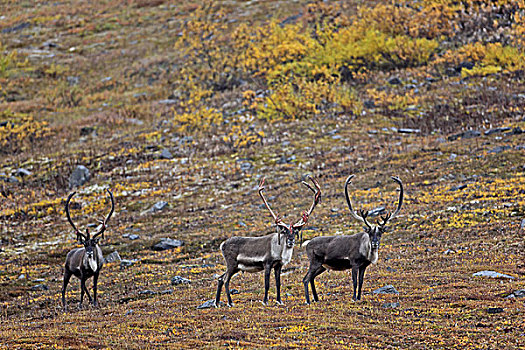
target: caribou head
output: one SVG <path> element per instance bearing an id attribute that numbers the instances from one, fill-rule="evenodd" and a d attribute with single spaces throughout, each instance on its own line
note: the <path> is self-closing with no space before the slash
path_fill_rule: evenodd
<path id="1" fill-rule="evenodd" d="M 265 178 L 262 179 L 258 187 L 258 191 L 265 205 L 275 222 L 279 236 L 279 245 L 280 243 L 282 234 L 286 235 L 286 244 L 289 249 L 294 246 L 296 237 L 302 239 L 301 229 L 307 224 L 309 218 L 317 204 L 321 201 L 321 190 L 317 181 L 310 176 L 308 176 L 314 186 L 303 180 L 302 184 L 312 191 L 314 194 L 313 202 L 308 210 L 303 212 L 301 218 L 295 223 L 286 224 L 270 207 L 263 193 Z"/>
<path id="2" fill-rule="evenodd" d="M 396 209 L 393 213 L 388 213 L 385 215 L 380 217 L 381 220 L 377 220 L 375 224 L 370 224 L 367 219 L 369 212 L 360 209 L 359 212 L 355 212 L 352 206 L 351 200 L 348 193 L 348 186 L 355 175 L 351 175 L 346 179 L 345 186 L 345 195 L 350 211 L 351 216 L 365 225 L 365 232 L 367 232 L 369 236 L 372 249 L 378 249 L 380 244 L 380 240 L 383 233 L 387 231 L 387 223 L 399 214 L 403 203 L 403 194 L 404 196 L 403 186 L 401 180 L 397 177 L 391 176 L 392 180 L 399 184 L 400 188 L 400 192 L 398 205 Z"/>

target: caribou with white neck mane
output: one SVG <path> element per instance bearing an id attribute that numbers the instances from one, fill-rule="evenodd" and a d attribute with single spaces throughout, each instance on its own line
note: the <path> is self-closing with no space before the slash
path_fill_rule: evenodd
<path id="1" fill-rule="evenodd" d="M 66 215 L 69 222 L 72 226 L 76 233 L 78 239 L 85 247 L 72 249 L 66 256 L 65 268 L 62 292 L 62 303 L 65 311 L 67 311 L 67 306 L 65 298 L 65 294 L 67 286 L 72 275 L 80 279 L 81 291 L 81 295 L 79 307 L 82 307 L 84 293 L 86 293 L 90 303 L 97 307 L 97 284 L 100 271 L 103 265 L 104 259 L 101 249 L 98 244 L 99 240 L 99 236 L 103 235 L 107 227 L 107 224 L 114 211 L 114 198 L 111 192 L 107 189 L 111 202 L 111 210 L 104 220 L 98 220 L 101 225 L 99 230 L 91 237 L 87 227 L 85 235 L 77 229 L 71 218 L 69 208 L 71 199 L 76 192 L 69 195 L 65 207 Z M 93 277 L 93 300 L 91 297 L 85 285 L 87 279 Z"/>
<path id="2" fill-rule="evenodd" d="M 297 223 L 286 224 L 273 212 L 263 194 L 264 186 L 264 177 L 259 185 L 258 191 L 266 207 L 269 211 L 276 224 L 277 232 L 266 235 L 262 237 L 232 237 L 228 239 L 221 244 L 220 249 L 224 257 L 227 267 L 226 272 L 219 277 L 215 302 L 215 307 L 219 306 L 221 290 L 224 285 L 228 301 L 228 306 L 234 306 L 230 295 L 229 282 L 233 275 L 240 271 L 251 272 L 256 272 L 265 271 L 265 294 L 262 303 L 267 306 L 271 270 L 274 269 L 276 284 L 277 303 L 282 304 L 280 293 L 280 276 L 282 268 L 291 260 L 296 237 L 307 223 L 309 218 L 315 207 L 321 201 L 321 192 L 320 187 L 316 180 L 308 176 L 314 185 L 313 187 L 305 181 L 301 182 L 314 193 L 313 201 L 308 211 L 304 212 L 301 218 Z"/>
<path id="3" fill-rule="evenodd" d="M 354 211 L 348 192 L 348 186 L 355 175 L 351 175 L 346 179 L 345 186 L 345 195 L 350 211 L 352 217 L 366 225 L 364 231 L 353 235 L 322 236 L 314 238 L 310 241 L 305 242 L 306 250 L 310 263 L 309 269 L 303 280 L 305 292 L 306 303 L 310 304 L 308 285 L 310 282 L 314 301 L 318 302 L 318 297 L 313 279 L 328 269 L 340 271 L 350 269 L 352 270 L 353 290 L 353 301 L 360 300 L 365 270 L 371 263 L 376 264 L 378 257 L 378 251 L 382 234 L 386 231 L 386 226 L 388 222 L 398 215 L 401 209 L 403 201 L 403 186 L 401 180 L 396 177 L 391 177 L 400 187 L 400 192 L 398 205 L 396 210 L 391 214 L 387 214 L 381 217 L 382 221 L 377 220 L 377 225 L 371 224 L 367 221 L 368 211 L 359 210 L 359 214 Z"/>

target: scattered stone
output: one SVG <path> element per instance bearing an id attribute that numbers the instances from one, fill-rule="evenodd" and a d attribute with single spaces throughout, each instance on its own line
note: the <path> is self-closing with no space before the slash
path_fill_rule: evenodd
<path id="1" fill-rule="evenodd" d="M 157 212 L 161 211 L 168 207 L 168 203 L 164 201 L 160 201 L 156 203 L 155 203 L 150 210 L 150 211 L 154 213 Z"/>
<path id="2" fill-rule="evenodd" d="M 389 266 L 385 269 L 389 272 L 395 272 L 398 270 Z"/>
<path id="3" fill-rule="evenodd" d="M 373 294 L 399 294 L 399 293 L 395 288 L 393 285 L 387 285 L 373 291 Z"/>
<path id="4" fill-rule="evenodd" d="M 455 252 L 454 250 L 448 249 L 442 253 L 445 255 L 454 254 Z"/>
<path id="5" fill-rule="evenodd" d="M 172 159 L 173 157 L 173 156 L 169 150 L 167 149 L 163 149 L 160 155 L 160 158 L 163 159 Z"/>
<path id="6" fill-rule="evenodd" d="M 515 277 L 497 272 L 488 270 L 484 270 L 473 274 L 473 276 L 480 277 L 498 278 L 511 279 L 515 279 Z"/>
<path id="7" fill-rule="evenodd" d="M 142 120 L 134 118 L 129 118 L 128 117 L 127 122 L 133 125 L 141 126 L 145 123 Z"/>
<path id="8" fill-rule="evenodd" d="M 253 165 L 249 162 L 244 162 L 240 164 L 240 167 L 241 171 L 245 171 L 249 170 L 253 168 Z"/>
<path id="9" fill-rule="evenodd" d="M 375 102 L 372 100 L 368 100 L 364 101 L 364 107 L 367 108 L 371 109 L 376 108 Z"/>
<path id="10" fill-rule="evenodd" d="M 47 285 L 43 284 L 40 284 L 33 286 L 29 289 L 32 291 L 44 291 L 49 289 Z"/>
<path id="11" fill-rule="evenodd" d="M 127 312 L 126 310 L 125 316 L 131 315 L 133 312 L 133 310 L 128 310 Z"/>
<path id="12" fill-rule="evenodd" d="M 68 76 L 66 79 L 69 85 L 71 86 L 75 86 L 79 84 L 79 80 L 80 80 L 78 76 Z"/>
<path id="13" fill-rule="evenodd" d="M 118 252 L 116 251 L 115 251 L 106 256 L 105 259 L 104 259 L 106 263 L 109 263 L 117 261 L 121 262 L 121 258 Z"/>
<path id="14" fill-rule="evenodd" d="M 80 136 L 96 135 L 96 132 L 94 127 L 90 126 L 85 126 L 80 129 Z"/>
<path id="15" fill-rule="evenodd" d="M 487 152 L 489 153 L 493 153 L 498 154 L 503 152 L 512 148 L 511 146 L 499 146 L 494 148 L 491 150 Z"/>
<path id="16" fill-rule="evenodd" d="M 4 178 L 4 181 L 10 183 L 19 183 L 19 181 L 16 177 L 12 176 L 11 176 L 7 178 Z"/>
<path id="17" fill-rule="evenodd" d="M 501 127 L 499 128 L 493 128 L 485 131 L 484 134 L 485 135 L 491 135 L 496 133 L 500 133 L 511 130 L 511 128 L 509 127 Z"/>
<path id="18" fill-rule="evenodd" d="M 23 22 L 15 26 L 2 29 L 2 33 L 5 34 L 6 34 L 19 31 L 24 29 L 30 27 L 30 22 Z"/>
<path id="19" fill-rule="evenodd" d="M 449 157 L 449 160 L 453 161 L 457 158 L 457 154 L 453 153 L 451 153 Z"/>
<path id="20" fill-rule="evenodd" d="M 520 225 L 521 229 L 525 229 L 525 219 L 522 219 L 521 224 Z"/>
<path id="21" fill-rule="evenodd" d="M 407 134 L 421 133 L 421 131 L 422 130 L 418 129 L 402 128 L 397 130 L 399 131 L 397 132 Z"/>
<path id="22" fill-rule="evenodd" d="M 173 290 L 171 289 L 165 289 L 167 290 L 163 290 L 158 293 L 158 294 L 163 295 L 168 294 L 172 294 L 173 292 Z"/>
<path id="23" fill-rule="evenodd" d="M 201 309 L 214 308 L 215 306 L 215 300 L 213 299 L 211 299 L 198 306 L 197 305 L 197 309 Z M 219 306 L 225 305 L 224 304 L 223 302 L 219 302 Z"/>
<path id="24" fill-rule="evenodd" d="M 240 294 L 240 291 L 236 289 L 230 289 L 230 293 L 231 295 Z"/>
<path id="25" fill-rule="evenodd" d="M 456 68 L 456 69 L 459 73 L 464 68 L 468 70 L 474 69 L 473 68 L 475 64 L 472 62 L 466 61 L 468 62 L 463 62 L 459 64 Z"/>
<path id="26" fill-rule="evenodd" d="M 140 238 L 140 236 L 136 234 L 130 234 L 129 236 L 128 234 L 128 239 L 132 240 L 136 240 Z"/>
<path id="27" fill-rule="evenodd" d="M 499 307 L 495 307 L 493 308 L 488 308 L 486 309 L 487 313 L 492 314 L 501 313 L 505 310 L 503 308 Z"/>
<path id="28" fill-rule="evenodd" d="M 449 141 L 453 141 L 458 139 L 459 138 L 465 139 L 469 139 L 481 136 L 481 132 L 474 130 L 469 130 L 467 131 L 449 136 L 448 139 Z"/>
<path id="29" fill-rule="evenodd" d="M 382 305 L 384 309 L 385 308 L 396 308 L 400 306 L 400 303 L 398 302 L 393 302 L 391 303 L 385 303 Z"/>
<path id="30" fill-rule="evenodd" d="M 373 209 L 368 212 L 368 214 L 370 217 L 374 217 L 386 213 L 386 208 L 381 206 Z"/>
<path id="31" fill-rule="evenodd" d="M 449 191 L 458 191 L 463 189 L 467 187 L 467 185 L 466 184 L 462 184 L 460 185 L 454 186 L 449 189 Z"/>
<path id="32" fill-rule="evenodd" d="M 243 227 L 247 227 L 247 224 L 242 221 L 240 221 L 239 220 L 238 225 Z"/>
<path id="33" fill-rule="evenodd" d="M 514 128 L 510 131 L 504 134 L 505 136 L 518 135 L 524 133 L 524 131 L 519 127 L 515 127 L 517 128 Z"/>
<path id="34" fill-rule="evenodd" d="M 171 279 L 171 283 L 172 285 L 189 284 L 191 283 L 191 280 L 184 278 L 180 276 L 176 276 Z"/>
<path id="35" fill-rule="evenodd" d="M 506 298 L 524 298 L 525 296 L 525 289 L 521 289 L 514 292 L 507 296 Z"/>
<path id="36" fill-rule="evenodd" d="M 150 290 L 143 290 L 138 292 L 139 295 L 154 295 L 158 294 L 158 292 Z"/>
<path id="37" fill-rule="evenodd" d="M 127 267 L 133 266 L 138 260 L 139 259 L 124 259 L 120 260 L 120 268 L 123 269 Z"/>
<path id="38" fill-rule="evenodd" d="M 19 275 L 18 279 L 21 280 L 26 278 L 25 274 L 20 274 L 22 275 Z"/>
<path id="39" fill-rule="evenodd" d="M 15 175 L 18 176 L 23 177 L 28 176 L 32 174 L 32 172 L 26 169 L 22 168 L 19 168 L 15 171 Z"/>
<path id="40" fill-rule="evenodd" d="M 152 249 L 156 251 L 162 251 L 172 249 L 178 247 L 184 246 L 184 242 L 180 240 L 168 238 L 162 238 L 161 241 L 153 246 Z"/>
<path id="41" fill-rule="evenodd" d="M 159 100 L 158 103 L 161 104 L 165 104 L 167 105 L 174 104 L 178 103 L 178 101 L 174 99 L 167 99 L 163 100 Z"/>
<path id="42" fill-rule="evenodd" d="M 402 83 L 400 79 L 397 77 L 392 77 L 394 78 L 390 78 L 387 82 L 391 85 L 398 85 Z"/>
<path id="43" fill-rule="evenodd" d="M 78 165 L 69 178 L 69 188 L 72 189 L 81 186 L 87 182 L 90 178 L 90 174 L 89 169 L 82 165 Z"/>

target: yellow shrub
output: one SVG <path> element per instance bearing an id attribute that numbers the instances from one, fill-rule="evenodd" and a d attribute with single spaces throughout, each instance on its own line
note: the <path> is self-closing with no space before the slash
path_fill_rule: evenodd
<path id="1" fill-rule="evenodd" d="M 31 145 L 38 140 L 42 139 L 50 134 L 51 132 L 47 122 L 43 121 L 36 121 L 32 115 L 11 113 L 10 111 L 2 111 L 0 115 L 0 143 L 1 148 L 0 153 L 8 153 L 21 151 L 26 147 Z"/>

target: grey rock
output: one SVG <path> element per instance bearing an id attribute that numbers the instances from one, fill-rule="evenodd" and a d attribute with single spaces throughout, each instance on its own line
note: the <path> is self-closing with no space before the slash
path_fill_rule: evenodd
<path id="1" fill-rule="evenodd" d="M 198 306 L 197 305 L 197 309 L 201 309 L 214 308 L 215 306 L 215 300 L 213 299 L 211 299 L 209 300 Z M 222 302 L 220 302 L 219 305 L 220 306 L 224 305 L 224 303 Z"/>
<path id="2" fill-rule="evenodd" d="M 504 312 L 504 309 L 500 307 L 494 307 L 492 308 L 488 308 L 486 309 L 487 313 L 492 314 L 500 313 Z"/>
<path id="3" fill-rule="evenodd" d="M 120 260 L 120 268 L 123 269 L 127 267 L 133 266 L 138 260 L 139 259 L 124 259 Z"/>
<path id="4" fill-rule="evenodd" d="M 191 280 L 184 278 L 180 276 L 176 276 L 171 279 L 171 283 L 172 285 L 189 284 L 191 283 Z"/>
<path id="5" fill-rule="evenodd" d="M 32 174 L 32 172 L 26 169 L 22 168 L 19 168 L 15 171 L 15 175 L 18 176 L 23 177 L 28 176 Z"/>
<path id="6" fill-rule="evenodd" d="M 399 129 L 398 130 L 399 133 L 412 134 L 417 133 L 421 133 L 421 131 L 422 130 L 418 129 L 403 128 Z"/>
<path id="7" fill-rule="evenodd" d="M 381 206 L 373 209 L 368 212 L 368 214 L 370 217 L 374 217 L 386 213 L 386 208 Z"/>
<path id="8" fill-rule="evenodd" d="M 457 154 L 453 153 L 451 153 L 449 157 L 449 160 L 453 161 L 454 160 L 457 158 Z"/>
<path id="9" fill-rule="evenodd" d="M 158 292 L 150 290 L 143 290 L 138 292 L 139 295 L 154 295 L 158 294 Z"/>
<path id="10" fill-rule="evenodd" d="M 184 242 L 180 240 L 168 238 L 162 238 L 161 241 L 153 246 L 152 249 L 156 251 L 162 251 L 172 249 L 178 247 L 184 246 Z"/>
<path id="11" fill-rule="evenodd" d="M 400 79 L 397 77 L 392 77 L 394 78 L 390 78 L 387 82 L 391 85 L 398 85 L 402 83 Z"/>
<path id="12" fill-rule="evenodd" d="M 163 104 L 167 105 L 174 104 L 178 103 L 178 101 L 174 99 L 167 99 L 163 100 L 159 100 L 158 102 L 159 104 Z"/>
<path id="13" fill-rule="evenodd" d="M 515 277 L 497 272 L 488 270 L 483 270 L 485 271 L 480 271 L 476 273 L 475 273 L 471 276 L 480 277 L 498 278 L 507 279 L 515 279 Z"/>
<path id="14" fill-rule="evenodd" d="M 387 285 L 373 291 L 373 294 L 399 294 L 399 293 L 395 288 L 393 285 Z"/>
<path id="15" fill-rule="evenodd" d="M 32 291 L 44 291 L 49 289 L 47 285 L 43 284 L 40 284 L 33 286 L 29 289 Z"/>
<path id="16" fill-rule="evenodd" d="M 524 131 L 519 127 L 515 127 L 517 128 L 514 128 L 510 131 L 505 133 L 504 135 L 506 136 L 517 135 L 524 133 Z"/>
<path id="17" fill-rule="evenodd" d="M 14 32 L 16 32 L 22 30 L 31 26 L 31 23 L 29 22 L 22 22 L 22 23 L 15 25 L 16 26 L 6 28 L 1 31 L 4 34 L 8 34 Z"/>
<path id="18" fill-rule="evenodd" d="M 244 162 L 240 164 L 240 167 L 241 171 L 245 171 L 249 170 L 253 168 L 253 165 L 249 162 Z"/>
<path id="19" fill-rule="evenodd" d="M 69 188 L 72 189 L 83 185 L 89 180 L 91 176 L 89 171 L 86 167 L 82 165 L 78 165 L 72 173 L 69 178 Z"/>
<path id="20" fill-rule="evenodd" d="M 68 76 L 66 79 L 69 85 L 71 86 L 75 86 L 79 84 L 79 77 L 77 76 Z"/>
<path id="21" fill-rule="evenodd" d="M 450 188 L 449 191 L 458 191 L 463 189 L 467 187 L 467 185 L 465 184 L 459 184 L 461 185 L 457 185 Z"/>
<path id="22" fill-rule="evenodd" d="M 400 306 L 400 303 L 398 302 L 393 302 L 391 303 L 385 303 L 382 305 L 384 309 L 385 308 L 396 308 Z"/>
<path id="23" fill-rule="evenodd" d="M 448 249 L 442 253 L 445 255 L 454 254 L 455 252 L 454 250 Z"/>
<path id="24" fill-rule="evenodd" d="M 467 131 L 449 136 L 448 139 L 449 141 L 453 141 L 459 139 L 457 138 L 469 139 L 481 136 L 481 132 L 474 130 L 469 130 Z"/>
<path id="25" fill-rule="evenodd" d="M 489 153 L 493 153 L 498 154 L 503 152 L 512 148 L 511 146 L 498 146 L 487 152 Z"/>
<path id="26" fill-rule="evenodd" d="M 116 250 L 105 257 L 105 259 L 104 259 L 106 263 L 109 263 L 117 261 L 120 262 L 121 260 L 121 258 L 118 252 Z"/>
<path id="27" fill-rule="evenodd" d="M 521 289 L 514 292 L 507 296 L 506 298 L 524 298 L 525 296 L 525 289 Z"/>
<path id="28" fill-rule="evenodd" d="M 141 126 L 145 123 L 141 120 L 136 118 L 128 118 L 127 121 L 128 123 L 139 126 Z"/>
<path id="29" fill-rule="evenodd" d="M 17 183 L 21 182 L 16 178 L 17 177 L 11 176 L 5 180 L 6 182 L 11 183 Z"/>
<path id="30" fill-rule="evenodd" d="M 128 234 L 128 239 L 132 240 L 136 240 L 140 238 L 140 236 L 136 234 L 130 234 L 129 236 Z"/>
<path id="31" fill-rule="evenodd" d="M 150 210 L 152 211 L 150 212 L 158 212 L 163 210 L 168 207 L 168 203 L 164 201 L 160 201 L 156 203 L 155 203 Z"/>
<path id="32" fill-rule="evenodd" d="M 520 224 L 521 229 L 525 229 L 525 219 L 522 219 L 521 223 Z"/>
<path id="33" fill-rule="evenodd" d="M 484 135 L 491 135 L 496 133 L 500 133 L 511 130 L 511 128 L 509 127 L 502 127 L 498 128 L 494 128 L 484 131 Z"/>
<path id="34" fill-rule="evenodd" d="M 230 294 L 234 295 L 236 294 L 240 294 L 240 291 L 236 289 L 230 289 Z"/>
<path id="35" fill-rule="evenodd" d="M 173 157 L 173 156 L 169 150 L 167 149 L 163 149 L 160 155 L 160 158 L 163 159 L 172 159 Z"/>

